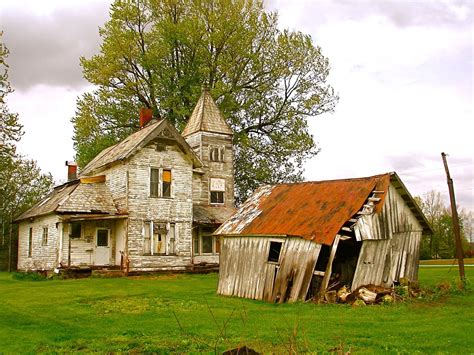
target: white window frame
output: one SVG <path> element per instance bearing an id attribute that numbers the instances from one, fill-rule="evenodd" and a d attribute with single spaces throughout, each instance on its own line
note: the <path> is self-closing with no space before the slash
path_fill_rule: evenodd
<path id="1" fill-rule="evenodd" d="M 161 198 L 170 199 L 174 198 L 174 194 L 173 181 L 174 171 L 172 168 L 162 167 L 150 166 L 149 169 L 149 173 L 147 185 L 148 189 L 148 197 L 153 198 Z M 164 170 L 170 171 L 171 175 L 170 192 L 170 196 L 163 196 L 163 171 L 166 171 Z M 152 169 L 157 170 L 158 170 L 158 183 L 157 196 L 152 196 L 151 193 L 151 183 Z"/>
<path id="2" fill-rule="evenodd" d="M 224 205 L 226 201 L 226 193 L 227 183 L 225 178 L 211 177 L 209 180 L 209 204 L 212 205 Z M 222 192 L 223 197 L 222 200 L 224 201 L 220 202 L 212 202 L 212 197 L 211 199 L 212 192 Z M 215 180 L 219 180 L 223 181 L 223 189 L 218 189 L 212 188 L 212 181 Z"/>
<path id="3" fill-rule="evenodd" d="M 49 230 L 48 226 L 43 226 L 42 236 L 42 240 L 41 245 L 43 246 L 47 246 L 48 244 Z M 46 234 L 45 232 L 46 230 Z"/>
<path id="4" fill-rule="evenodd" d="M 104 230 L 107 231 L 107 247 L 111 247 L 111 232 L 110 228 L 102 227 L 97 227 L 95 233 L 95 243 L 94 247 L 98 247 L 97 243 L 98 239 L 98 233 L 100 230 Z"/>
<path id="5" fill-rule="evenodd" d="M 143 221 L 142 235 L 143 237 L 143 248 L 142 255 L 153 256 L 161 256 L 176 255 L 177 226 L 177 223 L 173 222 L 160 222 L 151 220 L 149 221 Z M 155 252 L 155 243 L 153 229 L 154 231 L 154 224 L 166 224 L 166 234 L 164 234 L 165 240 L 165 253 L 159 253 Z M 149 241 L 150 245 L 149 244 L 150 251 L 145 250 L 145 244 L 147 232 L 148 228 Z"/>
<path id="6" fill-rule="evenodd" d="M 199 256 L 206 256 L 217 255 L 221 254 L 216 251 L 217 239 L 219 239 L 219 237 L 215 236 L 211 233 L 207 232 L 203 233 L 202 230 L 202 226 L 198 227 L 198 232 L 196 236 L 194 236 L 193 241 L 193 254 Z M 212 240 L 212 252 L 210 253 L 203 253 L 202 249 L 203 243 L 203 236 L 211 236 Z M 197 251 L 195 247 L 195 242 L 197 239 L 198 249 Z"/>

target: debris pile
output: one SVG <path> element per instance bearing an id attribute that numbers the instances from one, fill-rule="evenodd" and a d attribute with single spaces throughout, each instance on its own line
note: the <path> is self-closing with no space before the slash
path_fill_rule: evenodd
<path id="1" fill-rule="evenodd" d="M 418 297 L 421 295 L 421 291 L 417 282 L 413 282 L 402 278 L 399 283 L 391 287 L 387 287 L 377 286 L 372 284 L 361 286 L 352 291 L 347 286 L 343 286 L 337 290 L 330 290 L 326 292 L 320 302 L 327 303 L 343 303 L 350 304 L 353 306 L 362 306 L 374 304 L 389 304 L 402 301 L 411 297 Z"/>

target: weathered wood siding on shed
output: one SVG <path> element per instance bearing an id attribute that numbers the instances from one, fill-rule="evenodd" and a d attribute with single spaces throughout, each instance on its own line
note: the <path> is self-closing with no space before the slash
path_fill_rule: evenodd
<path id="1" fill-rule="evenodd" d="M 31 222 L 28 220 L 21 221 L 19 224 L 19 232 L 18 263 L 17 265 L 18 269 L 23 271 L 30 270 L 49 270 L 57 266 L 56 263 L 58 250 L 57 245 L 59 232 L 56 226 L 58 219 L 57 215 L 51 214 L 44 216 L 37 217 Z M 42 245 L 43 230 L 44 226 L 48 228 L 48 240 L 46 245 Z M 32 227 L 32 242 L 31 257 L 28 257 L 29 243 L 29 231 Z"/>
<path id="2" fill-rule="evenodd" d="M 418 270 L 419 249 L 422 232 L 422 228 L 415 216 L 395 188 L 390 185 L 387 197 L 380 214 L 362 216 L 358 221 L 355 227 L 356 234 L 363 241 L 352 286 L 352 290 L 362 285 L 372 284 L 388 286 L 403 277 L 413 280 L 417 280 Z"/>
<path id="3" fill-rule="evenodd" d="M 218 289 L 218 294 L 276 302 L 293 301 L 305 299 L 321 246 L 313 242 L 297 238 L 244 237 L 223 237 L 220 258 L 220 267 Z M 283 243 L 280 255 L 279 264 L 268 261 L 270 241 L 278 241 Z M 290 290 L 288 285 L 292 285 Z"/>

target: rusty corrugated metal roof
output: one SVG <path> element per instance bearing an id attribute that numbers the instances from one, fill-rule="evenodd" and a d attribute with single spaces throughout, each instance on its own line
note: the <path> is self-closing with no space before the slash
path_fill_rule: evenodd
<path id="1" fill-rule="evenodd" d="M 380 211 L 387 193 L 391 174 L 387 173 L 370 177 L 362 178 L 286 184 L 262 187 L 251 197 L 244 204 L 234 216 L 223 224 L 214 234 L 221 235 L 282 235 L 297 236 L 323 244 L 331 245 L 336 235 L 344 224 L 361 209 L 369 196 L 375 190 L 385 192 L 377 195 L 382 199 L 376 204 L 376 212 Z"/>

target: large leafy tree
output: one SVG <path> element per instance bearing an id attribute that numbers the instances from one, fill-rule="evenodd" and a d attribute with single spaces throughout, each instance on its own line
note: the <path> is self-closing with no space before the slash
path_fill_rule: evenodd
<path id="1" fill-rule="evenodd" d="M 6 61 L 9 51 L 1 40 L 2 32 L 0 32 L 0 252 L 6 252 L 5 246 L 11 245 L 11 237 L 16 234 L 16 225 L 12 224 L 13 219 L 18 215 L 30 207 L 35 203 L 51 189 L 52 185 L 52 178 L 50 174 L 42 174 L 35 161 L 26 159 L 18 154 L 16 150 L 16 143 L 20 140 L 23 133 L 22 126 L 18 119 L 18 115 L 9 111 L 6 100 L 8 94 L 13 92 L 8 79 L 8 65 Z"/>
<path id="2" fill-rule="evenodd" d="M 89 58 L 80 58 L 85 78 L 96 86 L 96 90 L 79 98 L 76 115 L 72 120 L 74 125 L 74 142 L 79 165 L 83 166 L 104 148 L 122 139 L 138 128 L 137 113 L 140 107 L 152 108 L 155 115 L 167 118 L 179 129 L 183 128 L 201 92 L 202 84 L 207 86 L 234 131 L 236 183 L 238 199 L 242 200 L 261 183 L 269 183 L 301 180 L 304 161 L 318 152 L 318 147 L 308 129 L 308 118 L 333 110 L 337 97 L 326 80 L 329 72 L 329 63 L 309 36 L 302 33 L 277 29 L 277 13 L 266 12 L 261 0 L 141 0 L 123 1 L 117 0 L 111 5 L 109 21 L 99 30 L 103 41 L 99 54 Z"/>

